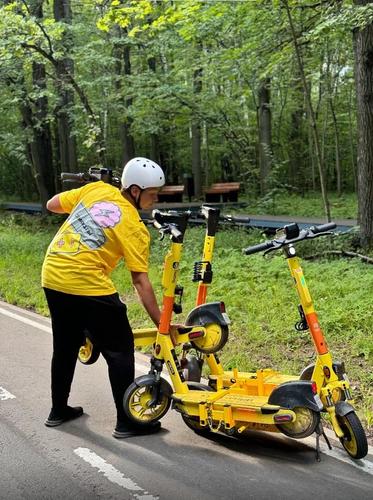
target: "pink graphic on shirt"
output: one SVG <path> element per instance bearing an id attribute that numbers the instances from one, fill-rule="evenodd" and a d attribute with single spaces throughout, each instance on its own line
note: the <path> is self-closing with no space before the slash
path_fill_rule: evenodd
<path id="1" fill-rule="evenodd" d="M 107 228 L 108 227 L 113 227 L 120 221 L 121 215 L 120 209 L 115 204 L 107 202 L 102 202 L 94 204 L 89 211 L 92 217 L 97 224 L 101 227 Z"/>

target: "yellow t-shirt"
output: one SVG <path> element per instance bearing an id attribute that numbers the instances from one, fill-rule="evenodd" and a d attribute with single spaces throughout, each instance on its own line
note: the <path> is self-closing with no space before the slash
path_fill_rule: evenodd
<path id="1" fill-rule="evenodd" d="M 70 214 L 53 239 L 46 253 L 42 269 L 42 286 L 66 293 L 77 295 L 107 295 L 117 292 L 109 276 L 122 256 L 129 271 L 148 272 L 148 264 L 150 236 L 135 207 L 124 198 L 118 189 L 106 183 L 99 181 L 60 194 L 60 203 L 65 212 Z"/>

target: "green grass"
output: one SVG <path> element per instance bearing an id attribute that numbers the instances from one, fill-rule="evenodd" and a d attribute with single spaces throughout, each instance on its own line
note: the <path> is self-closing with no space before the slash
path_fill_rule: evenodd
<path id="1" fill-rule="evenodd" d="M 217 235 L 213 266 L 214 274 L 208 300 L 224 300 L 232 322 L 229 340 L 220 357 L 225 367 L 236 366 L 242 370 L 270 367 L 296 374 L 313 360 L 314 350 L 308 332 L 296 332 L 293 325 L 299 320 L 296 295 L 284 258 L 280 256 L 265 258 L 259 255 L 242 256 L 241 248 L 263 241 L 263 237 L 259 231 L 221 230 Z M 358 260 L 303 260 L 305 274 L 334 359 L 344 359 L 353 388 L 358 410 L 367 428 L 373 428 L 373 348 L 372 319 L 373 267 Z M 61 217 L 14 216 L 0 213 L 0 297 L 7 302 L 32 309 L 44 315 L 48 314 L 46 303 L 40 286 L 40 270 L 46 248 L 61 221 Z M 181 323 L 194 305 L 197 287 L 191 280 L 194 261 L 201 258 L 204 234 L 203 228 L 189 228 L 186 234 L 180 271 L 180 283 L 184 285 L 184 311 L 177 321 Z M 121 264 L 113 274 L 114 281 L 129 307 L 129 317 L 133 327 L 150 326 L 150 322 L 134 294 L 129 274 Z M 161 279 L 164 256 L 169 246 L 169 239 L 160 240 L 153 229 L 150 275 L 158 297 L 162 294 Z M 350 237 L 341 235 L 335 238 L 322 238 L 298 245 L 299 255 L 306 257 L 334 247 L 349 249 Z"/>
<path id="2" fill-rule="evenodd" d="M 261 198 L 254 199 L 249 196 L 240 196 L 240 201 L 247 201 L 248 206 L 239 211 L 244 213 L 293 216 L 312 217 L 325 217 L 323 202 L 320 193 L 312 192 L 305 193 L 303 196 L 282 191 L 277 192 Z M 346 193 L 339 197 L 334 193 L 329 193 L 328 196 L 330 205 L 331 219 L 356 219 L 357 215 L 357 198 L 355 193 Z"/>

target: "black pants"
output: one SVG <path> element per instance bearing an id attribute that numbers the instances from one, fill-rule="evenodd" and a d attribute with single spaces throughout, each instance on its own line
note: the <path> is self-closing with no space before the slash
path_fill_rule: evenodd
<path id="1" fill-rule="evenodd" d="M 51 381 L 52 403 L 53 409 L 57 412 L 66 407 L 69 395 L 80 346 L 84 344 L 87 330 L 94 345 L 99 348 L 107 363 L 110 382 L 119 420 L 127 421 L 123 408 L 123 396 L 126 389 L 134 379 L 134 344 L 132 331 L 127 318 L 126 307 L 120 300 L 118 294 L 102 296 L 84 296 L 72 295 L 44 288 L 51 316 L 53 335 L 53 354 L 51 368 Z"/>

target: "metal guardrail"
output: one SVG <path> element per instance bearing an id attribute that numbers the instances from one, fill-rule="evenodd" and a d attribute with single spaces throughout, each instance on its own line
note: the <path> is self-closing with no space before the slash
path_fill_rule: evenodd
<path id="1" fill-rule="evenodd" d="M 307 218 L 301 217 L 245 215 L 235 215 L 241 220 L 237 221 L 232 221 L 226 220 L 227 215 L 220 223 L 222 227 L 231 227 L 256 228 L 264 231 L 268 234 L 273 234 L 278 229 L 291 222 L 296 222 L 301 229 L 313 225 L 325 223 L 325 219 L 319 218 Z M 172 204 L 166 204 L 162 203 L 154 206 L 163 210 L 190 210 L 192 214 L 188 224 L 195 225 L 203 225 L 206 223 L 205 219 L 197 217 L 200 210 L 201 204 L 197 203 L 184 204 L 180 203 Z M 41 205 L 36 203 L 12 202 L 0 204 L 0 209 L 32 214 L 41 213 Z M 338 232 L 347 232 L 357 225 L 357 221 L 352 219 L 346 220 L 335 220 Z M 209 203 L 208 205 L 226 210 L 245 207 L 247 203 Z M 144 221 L 150 220 L 150 212 L 140 212 Z"/>

